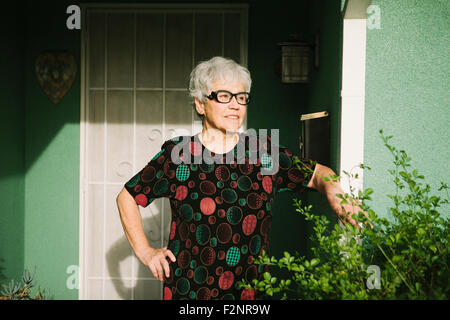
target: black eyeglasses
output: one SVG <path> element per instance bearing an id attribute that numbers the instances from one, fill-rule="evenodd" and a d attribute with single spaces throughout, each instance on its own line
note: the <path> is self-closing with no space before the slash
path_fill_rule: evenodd
<path id="1" fill-rule="evenodd" d="M 248 92 L 241 92 L 234 94 L 228 91 L 224 90 L 219 90 L 215 91 L 212 91 L 210 95 L 206 97 L 211 100 L 215 100 L 220 103 L 229 103 L 232 99 L 234 96 L 236 99 L 237 103 L 242 105 L 246 105 L 249 103 L 249 99 L 250 97 Z"/>

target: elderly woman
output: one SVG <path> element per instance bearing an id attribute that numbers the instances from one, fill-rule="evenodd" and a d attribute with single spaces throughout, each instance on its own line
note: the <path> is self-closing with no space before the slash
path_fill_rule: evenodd
<path id="1" fill-rule="evenodd" d="M 343 222 L 345 212 L 353 212 L 353 207 L 347 205 L 341 206 L 337 193 L 344 193 L 339 185 L 324 181 L 322 176 L 335 174 L 331 169 L 307 159 L 298 158 L 282 146 L 276 146 L 278 157 L 269 158 L 270 165 L 279 167 L 270 175 L 263 175 L 261 170 L 269 162 L 260 156 L 274 154 L 272 143 L 257 140 L 258 161 L 250 161 L 249 156 L 256 151 L 249 143 L 252 137 L 238 131 L 244 120 L 250 99 L 251 78 L 248 70 L 231 60 L 220 57 L 215 57 L 197 65 L 191 73 L 189 91 L 194 100 L 196 112 L 203 118 L 203 131 L 193 137 L 179 137 L 166 141 L 159 152 L 143 169 L 127 182 L 117 198 L 117 202 L 124 230 L 133 250 L 141 262 L 149 268 L 155 277 L 164 282 L 164 299 L 254 299 L 259 297 L 258 293 L 241 287 L 240 282 L 243 278 L 249 282 L 261 276 L 267 269 L 253 263 L 263 250 L 269 251 L 268 234 L 272 217 L 271 204 L 277 192 L 288 190 L 301 192 L 306 188 L 315 189 L 326 196 L 331 206 Z M 166 197 L 170 199 L 172 214 L 171 228 L 168 246 L 161 248 L 151 248 L 144 233 L 138 206 L 147 207 L 155 198 Z M 346 220 L 355 225 L 355 221 L 348 215 Z M 211 156 L 214 160 L 205 159 L 205 155 Z M 298 159 L 303 166 L 297 168 Z"/>

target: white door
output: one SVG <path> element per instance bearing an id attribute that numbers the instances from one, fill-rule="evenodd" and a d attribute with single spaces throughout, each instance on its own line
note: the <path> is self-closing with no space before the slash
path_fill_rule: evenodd
<path id="1" fill-rule="evenodd" d="M 80 299 L 162 299 L 162 285 L 134 255 L 123 231 L 115 199 L 125 183 L 147 163 L 159 150 L 165 140 L 178 135 L 193 134 L 200 130 L 201 124 L 195 112 L 187 90 L 190 71 L 198 62 L 217 55 L 227 56 L 246 66 L 246 52 L 247 7 L 242 5 L 214 6 L 143 6 L 135 7 L 86 5 L 83 10 L 82 90 L 81 131 L 80 260 Z M 169 200 L 159 198 L 146 208 L 139 207 L 147 237 L 152 247 L 158 248 L 167 245 L 171 218 Z"/>

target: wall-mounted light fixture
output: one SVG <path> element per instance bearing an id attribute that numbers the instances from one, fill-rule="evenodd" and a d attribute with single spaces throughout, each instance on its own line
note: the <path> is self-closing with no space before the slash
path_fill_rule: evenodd
<path id="1" fill-rule="evenodd" d="M 295 40 L 284 42 L 278 44 L 281 48 L 281 83 L 308 83 L 310 79 L 310 75 L 312 60 L 314 57 L 314 64 L 315 68 L 318 68 L 318 58 L 319 34 L 316 32 L 315 39 L 315 43 L 313 44 L 304 41 L 298 40 L 299 36 L 297 35 L 292 35 Z"/>

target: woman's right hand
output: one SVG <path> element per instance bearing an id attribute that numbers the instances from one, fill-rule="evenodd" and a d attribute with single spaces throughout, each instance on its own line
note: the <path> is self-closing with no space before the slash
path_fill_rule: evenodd
<path id="1" fill-rule="evenodd" d="M 138 256 L 141 262 L 149 268 L 155 278 L 163 282 L 164 281 L 163 270 L 167 278 L 170 276 L 170 270 L 168 260 L 167 262 L 166 257 L 169 257 L 172 262 L 177 261 L 174 255 L 169 249 L 168 251 L 167 246 L 159 249 L 149 248 Z"/>

